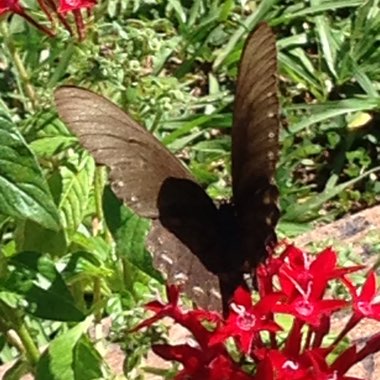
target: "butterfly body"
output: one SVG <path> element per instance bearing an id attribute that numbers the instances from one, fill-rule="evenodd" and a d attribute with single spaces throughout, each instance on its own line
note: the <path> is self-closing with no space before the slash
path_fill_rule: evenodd
<path id="1" fill-rule="evenodd" d="M 185 291 L 198 305 L 206 308 L 226 311 L 227 303 L 237 286 L 243 283 L 243 273 L 252 274 L 260 261 L 266 257 L 267 251 L 276 241 L 274 228 L 280 215 L 277 204 L 278 192 L 274 182 L 274 173 L 278 155 L 279 111 L 277 94 L 275 38 L 269 27 L 263 22 L 247 39 L 240 63 L 236 91 L 232 132 L 232 177 L 233 199 L 217 207 L 212 200 L 178 159 L 147 131 L 119 108 L 106 99 L 87 90 L 66 86 L 58 89 L 55 94 L 59 115 L 78 137 L 81 143 L 94 157 L 97 163 L 108 166 L 111 185 L 115 194 L 140 216 L 152 219 L 152 228 L 147 240 L 147 246 L 152 253 L 154 266 L 166 274 L 169 282 L 182 282 Z"/>

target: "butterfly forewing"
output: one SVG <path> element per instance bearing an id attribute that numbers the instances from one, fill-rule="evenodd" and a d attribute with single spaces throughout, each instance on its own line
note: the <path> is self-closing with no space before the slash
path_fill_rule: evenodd
<path id="1" fill-rule="evenodd" d="M 112 188 L 116 195 L 141 216 L 152 218 L 158 217 L 157 198 L 161 186 L 167 177 L 185 178 L 192 179 L 191 175 L 175 156 L 168 151 L 156 138 L 134 121 L 123 111 L 105 98 L 87 90 L 76 87 L 67 86 L 59 88 L 55 93 L 56 105 L 61 118 L 78 137 L 81 143 L 93 156 L 98 164 L 106 165 L 110 170 L 110 179 Z"/>
<path id="2" fill-rule="evenodd" d="M 232 168 L 233 196 L 241 235 L 242 253 L 247 259 L 251 268 L 255 266 L 265 256 L 266 246 L 274 242 L 275 238 L 274 228 L 279 216 L 277 204 L 278 192 L 274 182 L 275 166 L 278 158 L 279 110 L 279 104 L 277 94 L 277 66 L 275 37 L 268 25 L 263 22 L 247 39 L 241 58 L 235 96 L 232 135 Z"/>

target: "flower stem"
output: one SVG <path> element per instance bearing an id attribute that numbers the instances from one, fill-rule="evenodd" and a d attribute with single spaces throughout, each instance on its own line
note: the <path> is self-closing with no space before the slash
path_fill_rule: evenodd
<path id="1" fill-rule="evenodd" d="M 73 12 L 75 21 L 77 28 L 78 37 L 79 41 L 83 41 L 85 36 L 85 28 L 82 15 L 80 10 L 74 10 Z"/>
<path id="2" fill-rule="evenodd" d="M 44 33 L 50 37 L 54 37 L 55 35 L 55 33 L 51 30 L 40 24 L 35 20 L 28 14 L 21 10 L 22 11 L 18 11 L 17 14 L 22 17 L 29 23 L 32 25 L 37 29 Z"/>

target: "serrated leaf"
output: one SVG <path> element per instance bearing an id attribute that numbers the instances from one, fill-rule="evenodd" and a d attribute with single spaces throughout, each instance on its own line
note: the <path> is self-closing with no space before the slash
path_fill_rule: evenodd
<path id="1" fill-rule="evenodd" d="M 66 149 L 71 146 L 76 144 L 77 142 L 76 138 L 68 131 L 66 127 L 57 117 L 55 113 L 44 111 L 33 116 L 33 119 L 28 121 L 28 124 L 26 130 L 26 139 L 31 141 L 30 146 L 37 155 L 43 157 L 50 157 L 57 153 Z"/>
<path id="2" fill-rule="evenodd" d="M 94 180 L 95 168 L 94 159 L 87 154 L 83 154 L 78 160 L 75 166 L 73 165 L 61 166 L 60 171 L 62 182 L 62 192 L 59 204 L 59 208 L 62 218 L 62 222 L 66 229 L 72 232 L 75 231 L 82 222 L 87 209 L 92 185 Z"/>
<path id="3" fill-rule="evenodd" d="M 0 115 L 0 146 L 2 147 L 0 151 L 0 213 L 11 216 L 18 219 L 29 219 L 49 229 L 56 230 L 60 229 L 60 224 L 58 212 L 53 200 L 46 181 L 34 155 L 27 145 L 24 139 L 13 124 L 5 118 Z"/>

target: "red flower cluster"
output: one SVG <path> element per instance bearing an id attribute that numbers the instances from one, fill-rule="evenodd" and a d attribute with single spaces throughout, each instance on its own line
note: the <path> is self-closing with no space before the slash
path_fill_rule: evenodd
<path id="1" fill-rule="evenodd" d="M 169 317 L 189 330 L 195 338 L 197 345 L 182 344 L 173 346 L 168 344 L 156 345 L 152 347 L 155 353 L 167 360 L 174 360 L 182 363 L 183 368 L 174 379 L 181 380 L 283 380 L 293 379 L 302 380 L 361 380 L 345 374 L 355 364 L 371 354 L 380 350 L 380 333 L 375 335 L 360 350 L 353 344 L 342 352 L 336 352 L 336 348 L 344 336 L 363 318 L 371 318 L 380 320 L 380 302 L 376 301 L 377 288 L 375 272 L 371 272 L 360 290 L 348 279 L 347 275 L 364 267 L 356 266 L 344 268 L 338 266 L 336 253 L 329 248 L 321 252 L 317 257 L 308 255 L 290 244 L 279 257 L 270 256 L 266 263 L 259 267 L 257 274 L 259 301 L 254 304 L 250 292 L 240 287 L 236 292 L 230 306 L 230 314 L 225 321 L 218 313 L 204 311 L 199 309 L 183 311 L 178 304 L 179 296 L 178 288 L 173 285 L 167 287 L 168 304 L 155 301 L 145 306 L 156 314 L 139 325 L 135 330 L 148 326 L 162 318 Z M 344 308 L 352 310 L 352 317 L 332 344 L 323 347 L 323 339 L 329 332 L 331 314 Z M 338 280 L 346 286 L 352 298 L 347 300 L 335 299 L 327 299 L 326 292 L 331 280 Z M 288 332 L 278 324 L 278 314 L 289 314 L 292 325 Z M 226 340 L 233 341 L 238 352 L 231 356 Z M 236 361 L 238 355 L 240 360 Z"/>
<path id="2" fill-rule="evenodd" d="M 52 24 L 52 28 L 54 28 L 55 24 L 54 19 L 58 19 L 65 28 L 73 35 L 73 31 L 68 20 L 67 16 L 68 12 L 73 14 L 78 34 L 80 40 L 83 40 L 85 33 L 85 28 L 81 11 L 84 9 L 90 9 L 96 5 L 97 0 L 37 0 L 40 8 Z M 0 0 L 0 15 L 7 13 L 14 13 L 19 15 L 38 29 L 50 36 L 54 36 L 55 34 L 54 29 L 50 29 L 47 28 L 31 17 L 24 7 L 20 4 L 20 0 Z"/>

